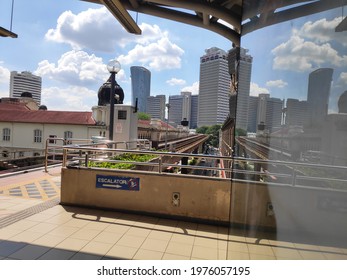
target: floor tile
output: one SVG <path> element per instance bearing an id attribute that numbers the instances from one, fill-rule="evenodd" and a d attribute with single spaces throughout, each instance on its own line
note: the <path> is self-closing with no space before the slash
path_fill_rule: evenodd
<path id="1" fill-rule="evenodd" d="M 54 247 L 58 244 L 62 242 L 63 240 L 67 238 L 68 237 L 63 236 L 59 236 L 50 234 L 46 234 L 41 237 L 33 241 L 32 244 L 49 247 Z"/>
<path id="2" fill-rule="evenodd" d="M 44 235 L 44 233 L 36 232 L 24 231 L 16 235 L 9 238 L 8 240 L 19 242 L 25 242 L 29 243 L 35 240 Z"/>
<path id="3" fill-rule="evenodd" d="M 72 256 L 76 254 L 76 251 L 67 250 L 54 248 L 44 254 L 38 259 L 41 260 L 67 260 L 71 258 Z"/>
<path id="4" fill-rule="evenodd" d="M 151 231 L 151 229 L 146 229 L 134 227 L 130 228 L 127 232 L 127 236 L 128 235 L 136 236 L 147 237 Z"/>
<path id="5" fill-rule="evenodd" d="M 173 242 L 182 243 L 192 245 L 194 244 L 195 237 L 191 235 L 179 234 L 175 233 L 174 235 L 173 233 L 171 240 L 169 241 Z"/>
<path id="6" fill-rule="evenodd" d="M 87 240 L 91 240 L 97 236 L 102 231 L 93 229 L 82 228 L 71 235 L 70 237 L 73 238 Z"/>
<path id="7" fill-rule="evenodd" d="M 249 253 L 252 254 L 258 254 L 263 255 L 274 256 L 274 253 L 271 247 L 272 246 L 256 245 L 252 244 L 248 244 Z"/>
<path id="8" fill-rule="evenodd" d="M 227 246 L 228 250 L 229 251 L 234 252 L 238 252 L 249 253 L 248 245 L 246 243 L 242 242 L 228 242 Z"/>
<path id="9" fill-rule="evenodd" d="M 274 256 L 267 255 L 255 254 L 250 254 L 250 260 L 276 260 L 276 257 Z"/>
<path id="10" fill-rule="evenodd" d="M 9 229 L 13 229 L 26 230 L 40 223 L 37 223 L 39 222 L 26 220 L 21 220 L 6 227 Z"/>
<path id="11" fill-rule="evenodd" d="M 27 231 L 34 232 L 43 233 L 47 233 L 51 231 L 55 228 L 57 227 L 57 225 L 48 223 L 42 222 L 28 229 Z"/>
<path id="12" fill-rule="evenodd" d="M 38 258 L 51 249 L 48 247 L 30 244 L 26 246 L 17 251 L 9 256 L 11 258 L 13 258 L 21 260 L 34 260 Z"/>
<path id="13" fill-rule="evenodd" d="M 227 254 L 227 259 L 230 260 L 249 260 L 250 258 L 250 257 L 249 253 L 242 252 L 228 251 Z"/>
<path id="14" fill-rule="evenodd" d="M 49 232 L 49 234 L 61 236 L 68 237 L 72 235 L 74 233 L 80 229 L 80 228 L 77 227 L 67 226 L 65 224 L 61 226 L 59 226 Z"/>
<path id="15" fill-rule="evenodd" d="M 106 243 L 113 244 L 117 243 L 117 242 L 123 235 L 124 234 L 109 232 L 103 231 L 94 238 L 93 241 L 101 242 Z"/>
<path id="16" fill-rule="evenodd" d="M 169 232 L 165 232 L 158 230 L 153 229 L 147 237 L 148 238 L 161 240 L 165 240 L 168 241 L 172 238 L 173 234 L 174 233 Z"/>
<path id="17" fill-rule="evenodd" d="M 169 242 L 165 240 L 160 240 L 147 238 L 143 243 L 141 247 L 141 249 L 150 250 L 152 251 L 165 252 L 165 251 L 167 247 Z"/>
<path id="18" fill-rule="evenodd" d="M 69 237 L 70 238 L 67 238 L 60 243 L 56 245 L 56 248 L 59 249 L 75 251 L 78 251 L 85 246 L 88 242 L 87 240 L 78 239 Z"/>
<path id="19" fill-rule="evenodd" d="M 199 246 L 213 248 L 217 249 L 218 247 L 218 239 L 214 238 L 209 238 L 203 237 L 205 238 L 200 237 L 196 237 L 194 241 L 194 246 Z"/>
<path id="20" fill-rule="evenodd" d="M 228 251 L 219 249 L 218 252 L 218 260 L 226 260 L 227 258 L 227 252 Z"/>
<path id="21" fill-rule="evenodd" d="M 180 255 L 190 257 L 191 255 L 193 246 L 188 244 L 174 242 L 170 242 L 165 252 L 166 253 L 168 253 L 176 255 Z"/>
<path id="22" fill-rule="evenodd" d="M 101 260 L 103 256 L 91 254 L 80 252 L 77 253 L 71 257 L 71 260 Z"/>
<path id="23" fill-rule="evenodd" d="M 124 235 L 117 243 L 117 245 L 130 247 L 139 248 L 142 244 L 146 238 L 145 237 L 135 236 Z"/>
<path id="24" fill-rule="evenodd" d="M 162 252 L 154 251 L 143 249 L 139 249 L 133 258 L 133 259 L 138 260 L 161 260 L 163 256 L 164 253 Z"/>
<path id="25" fill-rule="evenodd" d="M 122 234 L 126 233 L 131 227 L 126 225 L 125 225 L 114 224 L 110 225 L 103 230 L 107 232 L 112 232 Z"/>
<path id="26" fill-rule="evenodd" d="M 104 243 L 95 241 L 91 241 L 82 248 L 81 247 L 80 252 L 89 254 L 100 255 L 102 258 L 113 246 L 113 244 L 108 243 Z"/>
<path id="27" fill-rule="evenodd" d="M 164 256 L 163 254 L 162 260 L 190 260 L 190 257 L 179 255 L 172 254 L 168 253 L 164 253 Z"/>
<path id="28" fill-rule="evenodd" d="M 0 240 L 5 240 L 22 232 L 22 230 L 18 229 L 10 229 L 6 227 L 7 228 L 4 228 L 0 229 Z"/>
<path id="29" fill-rule="evenodd" d="M 302 258 L 298 250 L 289 248 L 277 247 L 273 247 L 272 249 L 277 259 L 280 259 L 285 258 L 286 260 L 290 259 L 295 260 L 301 260 Z"/>
<path id="30" fill-rule="evenodd" d="M 205 247 L 199 246 L 194 245 L 191 256 L 192 258 L 196 258 L 210 260 L 217 260 L 218 258 L 218 249 L 216 248 Z"/>
<path id="31" fill-rule="evenodd" d="M 134 256 L 138 249 L 136 248 L 131 247 L 123 246 L 116 244 L 106 253 L 105 257 L 109 257 L 119 259 L 132 259 Z"/>
<path id="32" fill-rule="evenodd" d="M 301 255 L 304 260 L 323 260 L 325 259 L 324 255 L 320 252 L 314 251 L 303 250 L 299 250 L 300 255 Z"/>
<path id="33" fill-rule="evenodd" d="M 15 252 L 19 250 L 27 245 L 27 243 L 23 242 L 4 241 L 3 241 L 0 244 L 0 256 L 5 257 L 7 257 Z"/>

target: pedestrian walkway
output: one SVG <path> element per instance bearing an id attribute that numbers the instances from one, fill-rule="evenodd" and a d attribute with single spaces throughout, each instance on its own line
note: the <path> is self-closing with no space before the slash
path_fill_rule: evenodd
<path id="1" fill-rule="evenodd" d="M 0 187 L 3 192 L 0 196 L 0 259 L 23 260 L 39 259 L 40 260 L 95 259 L 176 260 L 224 260 L 228 259 L 245 260 L 275 259 L 313 260 L 347 259 L 347 247 L 323 245 L 312 240 L 296 240 L 292 239 L 279 240 L 271 233 L 254 234 L 249 231 L 234 229 L 230 230 L 226 227 L 174 220 L 164 218 L 102 210 L 63 206 L 59 204 L 59 186 L 60 178 L 59 171 L 50 170 L 46 175 L 42 170 L 0 179 Z M 49 186 L 56 191 L 57 195 L 51 197 L 42 195 L 40 191 L 41 198 L 30 196 L 29 192 L 21 191 L 22 196 L 8 195 L 3 191 L 18 187 L 26 190 L 26 186 L 35 185 L 37 189 Z"/>

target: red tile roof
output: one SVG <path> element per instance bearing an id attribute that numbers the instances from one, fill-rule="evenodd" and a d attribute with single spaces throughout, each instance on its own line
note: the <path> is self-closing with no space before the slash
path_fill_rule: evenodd
<path id="1" fill-rule="evenodd" d="M 55 124 L 62 124 L 85 125 L 95 125 L 96 123 L 92 116 L 92 112 L 80 112 L 58 111 L 30 110 L 21 109 L 17 106 L 13 110 L 9 107 L 7 107 L 10 104 L 6 104 L 6 110 L 3 106 L 0 106 L 0 122 L 9 122 L 32 123 Z"/>

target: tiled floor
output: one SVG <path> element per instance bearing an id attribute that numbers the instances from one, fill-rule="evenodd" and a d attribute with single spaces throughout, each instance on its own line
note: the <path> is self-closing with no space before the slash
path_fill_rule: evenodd
<path id="1" fill-rule="evenodd" d="M 238 260 L 285 259 L 299 260 L 304 259 L 314 260 L 319 259 L 340 259 L 347 260 L 347 247 L 324 246 L 320 243 L 314 243 L 310 240 L 302 241 L 286 238 L 279 240 L 271 234 L 256 234 L 238 229 L 233 229 L 230 233 L 227 227 L 216 226 L 145 216 L 73 207 L 64 207 L 60 205 L 56 205 L 38 213 L 22 218 L 11 224 L 0 228 L 0 259 L 38 259 L 42 260 L 59 259 L 122 259 L 189 260 L 198 259 L 217 260 L 234 259 Z M 10 216 L 14 213 L 42 203 L 43 199 L 38 199 L 7 196 L 2 194 L 0 198 L 0 220 Z M 50 180 L 58 182 L 59 178 L 51 175 Z M 7 185 L 2 181 L 2 188 Z"/>

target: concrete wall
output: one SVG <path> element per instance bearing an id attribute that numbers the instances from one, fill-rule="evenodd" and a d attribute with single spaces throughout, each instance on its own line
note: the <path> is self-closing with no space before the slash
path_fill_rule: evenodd
<path id="1" fill-rule="evenodd" d="M 117 171 L 63 168 L 62 175 L 61 204 L 108 208 L 118 210 L 126 210 L 177 216 L 221 222 L 229 222 L 231 181 L 215 179 L 198 180 L 192 176 L 177 176 L 170 174 L 150 174 L 139 171 Z M 104 189 L 96 188 L 96 175 L 108 175 L 124 177 L 140 178 L 140 191 L 132 191 L 112 189 Z M 174 206 L 172 202 L 173 192 L 178 192 L 180 195 L 180 202 L 179 206 Z"/>

